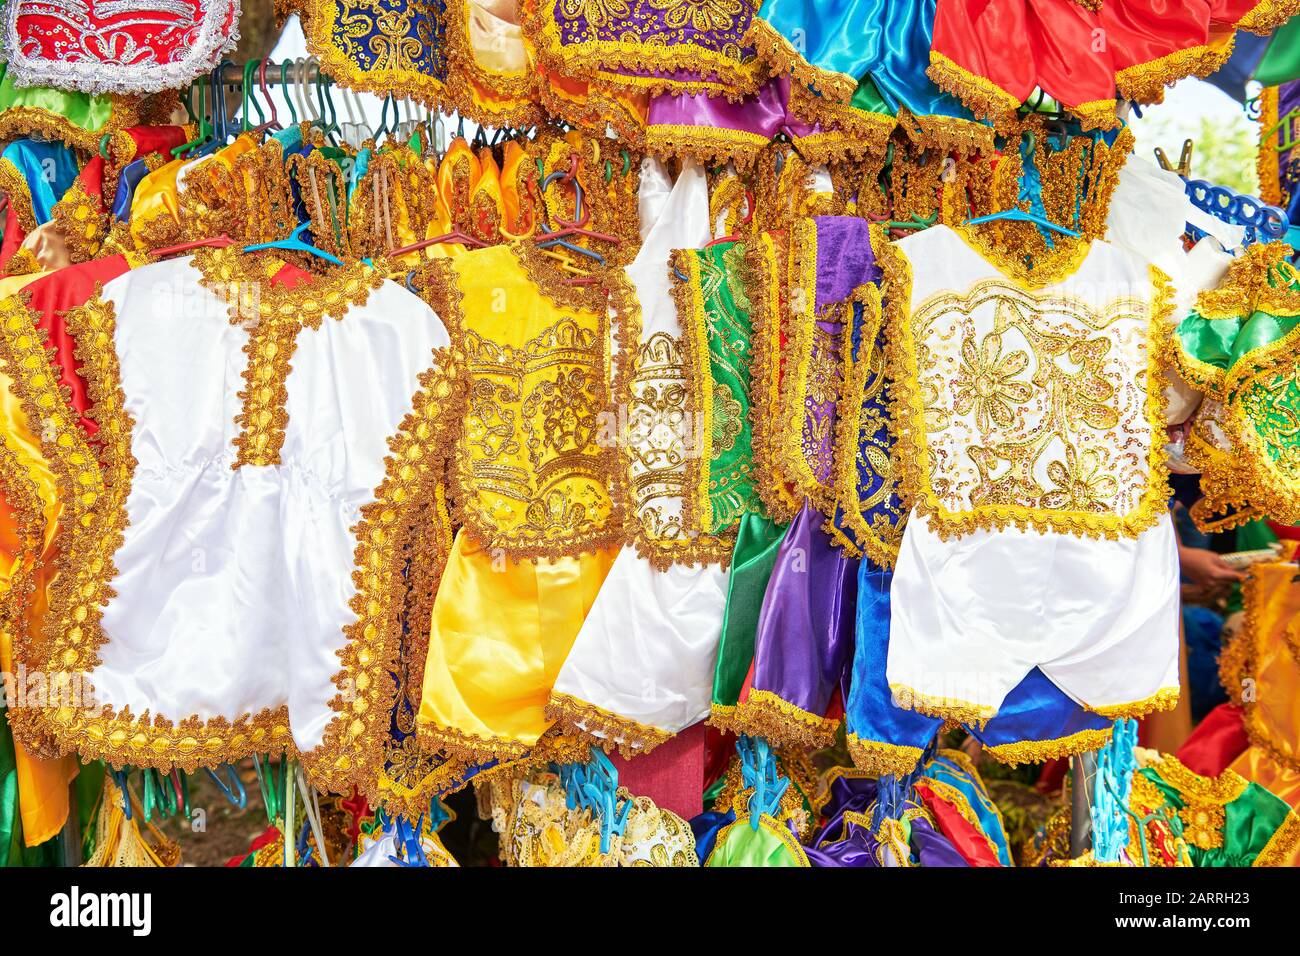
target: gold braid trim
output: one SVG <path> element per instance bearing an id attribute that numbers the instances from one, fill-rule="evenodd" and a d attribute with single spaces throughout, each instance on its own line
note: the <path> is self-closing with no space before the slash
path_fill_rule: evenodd
<path id="1" fill-rule="evenodd" d="M 18 249 L 10 258 L 5 269 L 5 273 L 11 276 L 32 275 L 44 271 L 31 248 L 24 247 Z"/>
<path id="2" fill-rule="evenodd" d="M 0 139 L 5 141 L 27 137 L 36 134 L 48 141 L 58 141 L 71 148 L 89 152 L 96 149 L 103 134 L 110 131 L 109 127 L 113 126 L 115 117 L 111 117 L 104 127 L 98 130 L 89 130 L 75 124 L 62 115 L 40 107 L 18 105 L 7 107 L 0 111 Z"/>
<path id="3" fill-rule="evenodd" d="M 927 695 L 907 685 L 899 683 L 890 683 L 889 686 L 895 705 L 906 710 L 912 710 L 927 716 L 936 717 L 949 721 L 970 724 L 981 727 L 990 719 L 996 715 L 997 708 L 989 705 L 978 704 L 956 698 Z"/>
<path id="4" fill-rule="evenodd" d="M 1063 737 L 1041 740 L 1026 740 L 992 746 L 985 746 L 983 750 L 1001 763 L 1011 766 L 1044 762 L 1058 758 L 1072 756 L 1086 751 L 1100 749 L 1108 744 L 1112 736 L 1113 728 L 1085 730 Z"/>
<path id="5" fill-rule="evenodd" d="M 767 137 L 741 130 L 685 124 L 648 124 L 645 129 L 645 141 L 647 150 L 659 156 L 693 158 L 706 167 L 719 166 L 731 161 L 738 170 L 747 170 L 753 166 L 760 154 L 770 144 Z"/>
<path id="6" fill-rule="evenodd" d="M 738 703 L 729 719 L 736 732 L 767 738 L 774 746 L 795 750 L 815 750 L 833 745 L 840 721 L 813 714 L 790 703 L 772 691 L 751 688 L 748 697 Z"/>
<path id="7" fill-rule="evenodd" d="M 10 160 L 0 158 L 0 192 L 8 196 L 10 207 L 15 213 L 19 224 L 26 234 L 33 232 L 39 224 L 36 219 L 33 202 L 28 184 L 22 174 Z"/>
<path id="8" fill-rule="evenodd" d="M 272 258 L 253 259 L 240 253 L 235 245 L 222 248 L 197 249 L 191 261 L 200 274 L 200 284 L 228 305 L 231 325 L 251 326 L 243 351 L 249 358 L 242 374 L 246 387 L 238 393 L 243 408 L 235 420 L 241 431 L 233 441 L 238 451 L 232 470 L 247 465 L 259 466 L 278 465 L 287 427 L 287 382 L 299 332 L 305 328 L 318 329 L 325 314 L 340 320 L 350 308 L 363 306 L 371 291 L 383 283 L 384 275 L 358 261 L 340 267 L 328 277 L 287 287 L 273 281 L 282 264 Z"/>
<path id="9" fill-rule="evenodd" d="M 689 402 L 698 410 L 700 446 L 695 457 L 687 459 L 682 500 L 682 524 L 684 529 L 706 534 L 713 531 L 713 509 L 709 494 L 711 464 L 713 455 L 712 434 L 713 385 L 710 358 L 707 323 L 697 257 L 688 249 L 672 251 L 669 267 L 670 284 L 682 333 L 684 380 Z"/>
<path id="10" fill-rule="evenodd" d="M 1300 315 L 1300 289 L 1276 289 L 1270 283 L 1270 276 L 1280 269 L 1289 269 L 1292 250 L 1283 241 L 1252 245 L 1246 252 L 1231 263 L 1227 273 L 1215 289 L 1200 292 L 1197 299 L 1196 312 L 1204 319 L 1240 319 L 1258 311 L 1265 311 L 1283 317 Z"/>
<path id="11" fill-rule="evenodd" d="M 1300 846 L 1300 814 L 1292 807 L 1283 822 L 1269 839 L 1265 846 L 1256 857 L 1252 866 L 1257 867 L 1294 867 L 1297 850 Z"/>
<path id="12" fill-rule="evenodd" d="M 1180 689 L 1176 687 L 1167 687 L 1144 699 L 1120 704 L 1095 706 L 1084 704 L 1086 709 L 1110 719 L 1136 718 L 1143 717 L 1155 712 L 1175 709 L 1180 696 Z"/>
<path id="13" fill-rule="evenodd" d="M 790 358 L 781 377 L 780 420 L 780 436 L 777 451 L 780 469 L 793 478 L 796 494 L 809 502 L 826 517 L 834 514 L 835 498 L 832 473 L 828 483 L 824 484 L 816 478 L 803 447 L 803 431 L 807 417 L 813 354 L 817 347 L 818 315 L 816 305 L 817 273 L 817 227 L 815 219 L 801 218 L 792 223 L 790 234 L 790 303 L 787 311 L 790 325 L 786 351 Z M 830 405 L 837 410 L 844 389 L 841 381 L 825 382 L 830 394 Z M 842 372 L 842 361 L 834 364 Z"/>
<path id="14" fill-rule="evenodd" d="M 381 800 L 380 784 L 397 684 L 392 675 L 399 667 L 402 634 L 401 617 L 408 583 L 404 573 L 418 507 L 436 496 L 435 484 L 445 475 L 455 425 L 445 412 L 459 404 L 459 377 L 451 350 L 433 349 L 431 366 L 420 375 L 411 410 L 388 442 L 391 454 L 385 458 L 385 477 L 375 491 L 373 500 L 362 507 L 359 523 L 350 530 L 356 537 L 353 580 L 356 589 L 349 604 L 357 619 L 345 627 L 347 644 L 337 652 L 343 667 L 333 678 L 340 693 L 329 702 L 336 715 L 325 730 L 321 745 L 302 757 L 304 768 L 319 788 L 345 794 L 355 784 L 374 804 Z M 419 561 L 433 561 L 441 573 L 451 549 L 450 528 L 444 526 L 434 548 L 419 555 Z"/>
<path id="15" fill-rule="evenodd" d="M 99 198 L 90 198 L 80 176 L 52 209 L 51 219 L 63 237 L 72 263 L 79 263 L 96 258 L 108 230 L 108 217 Z"/>
<path id="16" fill-rule="evenodd" d="M 1022 103 L 1019 99 L 987 78 L 979 76 L 966 69 L 938 51 L 931 50 L 927 76 L 942 90 L 955 96 L 979 118 L 986 118 L 999 123 L 1012 119 Z"/>
<path id="17" fill-rule="evenodd" d="M 1263 88 L 1259 98 L 1260 108 L 1259 122 L 1260 128 L 1256 162 L 1261 198 L 1266 204 L 1276 206 L 1284 205 L 1286 201 L 1281 185 L 1281 173 L 1277 145 L 1280 126 L 1278 86 Z M 1293 124 L 1295 120 L 1288 120 L 1288 124 Z"/>
<path id="18" fill-rule="evenodd" d="M 45 627 L 47 673 L 51 692 L 60 703 L 41 712 L 39 721 L 64 753 L 76 751 L 85 759 L 103 759 L 117 767 L 128 764 L 166 769 L 176 765 L 188 771 L 270 750 L 294 752 L 286 707 L 243 715 L 233 722 L 221 717 L 203 721 L 195 715 L 175 723 L 161 715 L 135 717 L 127 707 L 115 713 L 109 704 L 96 709 L 71 695 L 89 696 L 88 675 L 100 662 L 98 650 L 108 639 L 102 628 L 101 609 L 112 597 L 111 581 L 117 570 L 111 558 L 121 544 L 127 521 L 125 505 L 136 461 L 131 452 L 132 420 L 125 408 L 114 345 L 115 311 L 98 286 L 86 305 L 66 313 L 67 328 L 77 341 L 76 355 L 94 407 L 89 414 L 97 423 L 102 466 L 76 419 L 44 345 L 45 333 L 34 325 L 24 298 L 12 298 L 0 308 L 0 346 L 14 376 L 14 388 L 31 422 L 42 422 L 41 445 L 54 473 L 66 511 L 57 533 L 58 560 Z"/>
<path id="19" fill-rule="evenodd" d="M 791 86 L 800 85 L 812 88 L 827 101 L 846 104 L 850 102 L 858 86 L 858 80 L 850 75 L 820 68 L 809 63 L 790 41 L 764 20 L 754 16 L 742 41 L 743 46 L 752 46 L 766 76 L 790 76 Z"/>
<path id="20" fill-rule="evenodd" d="M 546 719 L 554 721 L 561 734 L 584 740 L 609 752 L 616 749 L 626 758 L 648 753 L 674 736 L 673 732 L 642 723 L 566 694 L 552 691 L 545 712 Z"/>
<path id="21" fill-rule="evenodd" d="M 995 131 L 992 126 L 971 120 L 937 114 L 917 116 L 901 107 L 897 120 L 898 126 L 906 131 L 910 139 L 922 148 L 935 148 L 943 152 L 957 151 L 963 154 L 988 153 L 993 151 L 995 143 Z"/>
<path id="22" fill-rule="evenodd" d="M 871 776 L 881 776 L 890 774 L 902 777 L 912 773 L 923 756 L 923 750 L 918 747 L 906 746 L 865 739 L 851 733 L 847 737 L 847 746 L 855 767 Z"/>
<path id="23" fill-rule="evenodd" d="M 1248 31 L 1263 36 L 1267 36 L 1295 15 L 1300 14 L 1300 3 L 1295 0 L 1262 0 L 1236 22 L 1235 29 Z"/>
<path id="24" fill-rule="evenodd" d="M 880 287 L 872 282 L 857 287 L 847 301 L 842 355 L 844 388 L 843 396 L 848 402 L 848 409 L 840 409 L 837 417 L 833 464 L 832 483 L 841 520 L 851 535 L 851 539 L 829 518 L 822 529 L 851 556 L 860 558 L 864 554 L 880 567 L 892 569 L 896 560 L 906 522 L 905 514 L 893 525 L 886 519 L 871 523 L 863 516 L 858 467 L 863 408 L 873 361 L 878 361 L 877 342 L 884 315 Z M 883 484 L 876 498 L 884 502 L 896 488 L 897 464 L 890 453 L 885 471 L 879 475 Z M 853 307 L 856 303 L 863 305 L 865 317 L 860 336 L 860 354 L 853 355 Z M 888 381 L 881 381 L 883 404 L 887 407 Z M 884 379 L 883 361 L 877 373 Z M 878 461 L 872 466 L 881 472 Z"/>
<path id="25" fill-rule="evenodd" d="M 801 505 L 782 467 L 781 445 L 782 373 L 783 354 L 781 333 L 788 326 L 782 302 L 786 261 L 784 236 L 762 233 L 746 243 L 744 252 L 745 280 L 751 307 L 751 395 L 750 416 L 754 485 L 769 516 L 778 523 L 790 523 Z"/>
<path id="26" fill-rule="evenodd" d="M 1124 98 L 1144 103 L 1163 103 L 1165 87 L 1189 76 L 1204 78 L 1219 69 L 1230 58 L 1236 37 L 1230 36 L 1225 43 L 1211 45 L 1207 44 L 1179 50 L 1148 62 L 1134 64 L 1120 70 L 1116 75 L 1116 85 Z"/>

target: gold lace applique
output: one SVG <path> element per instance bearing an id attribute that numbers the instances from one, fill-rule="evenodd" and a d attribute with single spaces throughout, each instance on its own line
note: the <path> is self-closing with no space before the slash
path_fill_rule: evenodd
<path id="1" fill-rule="evenodd" d="M 575 555 L 615 543 L 623 532 L 611 496 L 617 466 L 614 447 L 601 447 L 608 414 L 613 413 L 610 368 L 609 310 L 603 288 L 564 287 L 555 268 L 539 285 L 541 266 L 523 242 L 476 251 L 451 261 L 432 261 L 421 273 L 424 289 L 457 341 L 467 383 L 452 475 L 453 492 L 459 519 L 487 549 L 498 549 L 516 559 Z M 494 276 L 508 277 L 512 267 L 517 274 L 509 279 L 552 301 L 540 310 L 555 320 L 525 340 L 510 345 L 506 314 L 493 310 Z M 528 310 L 527 302 L 515 304 L 515 310 Z M 534 262 L 538 273 L 524 266 Z"/>
<path id="2" fill-rule="evenodd" d="M 333 679 L 340 693 L 329 702 L 336 715 L 325 730 L 320 747 L 302 756 L 304 767 L 319 787 L 342 793 L 353 783 L 375 804 L 382 802 L 395 791 L 392 781 L 414 783 L 413 774 L 402 774 L 400 766 L 383 767 L 401 754 L 391 746 L 390 722 L 398 691 L 399 658 L 407 585 L 404 567 L 412 544 L 425 537 L 419 558 L 433 578 L 425 585 L 434 590 L 451 548 L 451 525 L 436 514 L 420 517 L 420 507 L 445 499 L 440 487 L 452 439 L 452 424 L 445 412 L 458 401 L 458 373 L 450 351 L 435 349 L 432 366 L 421 375 L 411 409 L 390 441 L 384 478 L 352 530 L 356 537 L 354 581 L 357 588 L 349 604 L 357 619 L 346 626 L 347 643 L 338 653 L 343 666 Z M 408 794 L 408 806 L 427 805 L 428 792 Z"/>
<path id="3" fill-rule="evenodd" d="M 283 265 L 276 259 L 246 257 L 233 247 L 197 250 L 193 260 L 204 286 L 228 305 L 231 323 L 249 328 L 249 337 L 242 350 L 249 357 L 243 375 L 245 388 L 238 393 L 243 408 L 235 420 L 241 431 L 234 441 L 238 454 L 231 467 L 279 465 L 287 422 L 287 382 L 299 332 L 304 328 L 318 328 L 325 314 L 340 320 L 349 308 L 362 306 L 372 290 L 384 282 L 381 274 L 359 262 L 344 266 L 326 278 L 290 286 L 277 284 L 273 278 Z"/>
<path id="4" fill-rule="evenodd" d="M 68 511 L 57 532 L 59 558 L 45 625 L 46 670 L 52 706 L 42 712 L 40 720 L 64 752 L 76 751 L 85 759 L 104 759 L 116 766 L 181 767 L 187 770 L 239 759 L 254 751 L 293 750 L 286 707 L 265 710 L 230 721 L 222 717 L 204 721 L 195 716 L 174 723 L 160 715 L 133 715 L 128 707 L 116 712 L 107 704 L 98 709 L 87 706 L 88 676 L 99 663 L 98 649 L 107 641 L 101 622 L 102 608 L 112 596 L 111 582 L 116 573 L 113 556 L 121 544 L 127 521 L 125 505 L 135 464 L 131 449 L 132 421 L 125 408 L 114 344 L 115 309 L 98 288 L 85 305 L 67 312 L 66 321 L 78 344 L 76 354 L 92 400 L 101 457 L 97 458 L 69 406 L 44 345 L 44 338 L 20 298 L 10 299 L 0 311 L 0 344 L 29 421 L 42 423 L 41 442 Z"/>
<path id="5" fill-rule="evenodd" d="M 1130 537 L 1149 527 L 1164 510 L 1168 495 L 1163 448 L 1164 414 L 1163 370 L 1167 355 L 1171 296 L 1165 276 L 1152 268 L 1152 296 L 1118 298 L 1098 308 L 1078 297 L 1054 292 L 1037 294 L 1003 278 L 982 279 L 964 292 L 939 292 L 909 311 L 911 284 L 907 263 L 895 248 L 882 244 L 892 330 L 890 356 L 895 391 L 894 416 L 906 491 L 942 536 L 1011 525 L 1109 538 Z"/>

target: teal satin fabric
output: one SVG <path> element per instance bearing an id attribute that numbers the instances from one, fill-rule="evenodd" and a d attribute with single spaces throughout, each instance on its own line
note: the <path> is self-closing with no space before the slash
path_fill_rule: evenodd
<path id="1" fill-rule="evenodd" d="M 936 0 L 901 1 L 897 0 L 764 0 L 756 16 L 795 46 L 810 65 L 825 71 L 842 74 L 861 80 L 869 78 L 874 86 L 866 89 L 860 84 L 853 107 L 873 112 L 895 114 L 904 106 L 916 116 L 940 115 L 970 120 L 974 117 L 953 97 L 941 91 L 927 76 L 936 5 Z M 876 94 L 880 104 L 868 105 Z"/>
<path id="2" fill-rule="evenodd" d="M 923 776 L 951 786 L 965 798 L 979 823 L 981 830 L 993 844 L 999 861 L 1004 866 L 1014 866 L 1007 836 L 1000 813 L 978 777 L 974 777 L 955 761 L 939 753 L 924 767 Z"/>
<path id="3" fill-rule="evenodd" d="M 24 139 L 10 144 L 0 157 L 13 164 L 27 184 L 31 196 L 33 212 L 39 225 L 51 220 L 53 207 L 61 199 L 77 178 L 78 170 L 73 152 L 62 144 Z"/>

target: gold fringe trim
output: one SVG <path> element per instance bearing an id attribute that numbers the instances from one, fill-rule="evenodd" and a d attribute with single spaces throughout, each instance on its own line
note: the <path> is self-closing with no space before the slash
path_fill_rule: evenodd
<path id="1" fill-rule="evenodd" d="M 812 714 L 786 701 L 774 692 L 752 688 L 747 698 L 738 703 L 729 718 L 736 732 L 768 739 L 774 746 L 798 750 L 815 750 L 833 745 L 840 721 Z"/>
<path id="2" fill-rule="evenodd" d="M 1180 696 L 1180 690 L 1177 686 L 1160 689 L 1156 694 L 1141 700 L 1120 704 L 1097 706 L 1085 705 L 1086 709 L 1109 719 L 1137 718 L 1146 716 L 1154 712 L 1172 710 L 1178 703 Z"/>
<path id="3" fill-rule="evenodd" d="M 1021 104 L 1021 100 L 988 79 L 977 75 L 958 64 L 940 52 L 931 50 L 927 76 L 942 90 L 955 96 L 978 117 L 987 118 L 996 122 L 1004 122 L 1013 118 Z"/>
<path id="4" fill-rule="evenodd" d="M 969 724 L 981 727 L 996 715 L 997 707 L 973 703 L 956 698 L 935 696 L 924 694 L 905 684 L 890 683 L 889 688 L 896 706 L 928 716 L 940 718 L 946 721 Z"/>
<path id="5" fill-rule="evenodd" d="M 496 760 L 506 763 L 520 760 L 528 755 L 534 746 L 519 741 L 483 737 L 447 727 L 440 727 L 427 724 L 419 724 L 417 734 L 421 747 L 430 752 L 443 754 L 454 760 L 462 761 L 470 766 Z"/>
<path id="6" fill-rule="evenodd" d="M 1293 807 L 1288 813 L 1284 821 L 1269 839 L 1265 846 L 1256 857 L 1252 866 L 1257 867 L 1290 867 L 1296 864 L 1297 849 L 1300 848 L 1300 815 Z"/>
<path id="7" fill-rule="evenodd" d="M 645 129 L 645 143 L 648 151 L 659 156 L 692 158 L 708 168 L 732 162 L 738 170 L 747 170 L 753 166 L 759 155 L 769 144 L 768 138 L 747 131 L 685 124 L 648 124 Z"/>
<path id="8" fill-rule="evenodd" d="M 1144 103 L 1163 103 L 1165 87 L 1189 76 L 1206 77 L 1220 68 L 1230 58 L 1234 44 L 1230 36 L 1226 42 L 1215 45 L 1201 45 L 1177 51 L 1151 61 L 1135 64 L 1120 70 L 1116 75 L 1116 85 L 1124 98 Z"/>
<path id="9" fill-rule="evenodd" d="M 546 719 L 554 721 L 563 733 L 586 740 L 609 752 L 616 749 L 626 758 L 648 753 L 674 736 L 673 732 L 638 722 L 567 694 L 552 691 L 545 712 Z"/>
<path id="10" fill-rule="evenodd" d="M 790 76 L 793 86 L 797 84 L 815 89 L 821 97 L 831 102 L 849 104 L 856 91 L 859 81 L 850 75 L 822 69 L 809 63 L 788 39 L 775 30 L 769 23 L 754 16 L 742 41 L 742 46 L 751 46 L 769 76 Z"/>
<path id="11" fill-rule="evenodd" d="M 879 741 L 866 740 L 851 732 L 847 737 L 847 746 L 855 767 L 867 774 L 874 776 L 893 775 L 901 777 L 909 774 L 916 769 L 924 753 L 921 748 L 887 743 Z"/>
<path id="12" fill-rule="evenodd" d="M 1059 758 L 1072 756 L 1083 752 L 1102 748 L 1110 742 L 1114 728 L 1094 730 L 1083 730 L 1065 737 L 1042 740 L 1027 740 L 992 746 L 985 746 L 983 750 L 1001 763 L 1011 766 L 1023 764 L 1040 763 Z"/>
<path id="13" fill-rule="evenodd" d="M 1264 36 L 1268 35 L 1294 16 L 1300 13 L 1300 3 L 1295 0 L 1261 0 L 1235 24 L 1235 28 Z"/>

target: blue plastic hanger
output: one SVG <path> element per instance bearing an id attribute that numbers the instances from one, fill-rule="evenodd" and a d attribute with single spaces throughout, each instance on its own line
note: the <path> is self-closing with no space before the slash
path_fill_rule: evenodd
<path id="1" fill-rule="evenodd" d="M 742 785 L 753 790 L 749 802 L 750 825 L 752 829 L 758 830 L 760 816 L 765 815 L 775 817 L 790 781 L 779 773 L 776 760 L 769 743 L 764 738 L 741 735 L 736 746 L 742 762 Z"/>
<path id="2" fill-rule="evenodd" d="M 302 233 L 308 228 L 309 223 L 301 223 L 296 227 L 288 238 L 244 247 L 243 251 L 247 253 L 269 249 L 280 249 L 306 252 L 337 265 L 343 265 L 342 260 L 327 252 L 305 242 L 301 238 Z"/>
<path id="3" fill-rule="evenodd" d="M 223 781 L 218 772 L 209 767 L 205 768 L 206 772 L 216 784 L 226 798 L 240 810 L 245 809 L 247 804 L 247 794 L 235 768 L 230 763 L 221 765 L 219 770 L 223 772 L 227 779 Z"/>
<path id="4" fill-rule="evenodd" d="M 1060 225 L 1038 215 L 1026 212 L 1018 208 L 1014 208 L 975 218 L 966 221 L 966 225 L 977 225 L 992 221 L 1001 220 L 1030 222 L 1041 228 L 1049 229 L 1063 235 L 1076 238 L 1080 236 L 1079 232 Z"/>
<path id="5" fill-rule="evenodd" d="M 132 803 L 129 788 L 129 767 L 112 771 L 112 778 L 118 787 L 122 796 L 125 819 L 132 820 Z"/>

